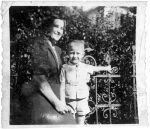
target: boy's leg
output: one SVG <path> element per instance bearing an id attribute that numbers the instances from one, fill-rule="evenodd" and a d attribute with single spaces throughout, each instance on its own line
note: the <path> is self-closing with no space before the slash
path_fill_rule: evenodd
<path id="1" fill-rule="evenodd" d="M 77 115 L 75 116 L 76 118 L 76 123 L 79 124 L 84 124 L 85 119 L 85 115 Z"/>
<path id="2" fill-rule="evenodd" d="M 76 111 L 76 100 L 74 100 L 66 99 L 66 103 L 69 109 L 70 109 L 70 113 L 73 115 L 74 119 L 76 119 L 76 115 L 75 117 Z"/>
<path id="3" fill-rule="evenodd" d="M 76 120 L 77 124 L 84 124 L 85 119 L 85 115 L 89 113 L 90 111 L 88 104 L 88 98 L 83 98 L 85 99 L 78 99 L 77 103 L 77 107 Z"/>

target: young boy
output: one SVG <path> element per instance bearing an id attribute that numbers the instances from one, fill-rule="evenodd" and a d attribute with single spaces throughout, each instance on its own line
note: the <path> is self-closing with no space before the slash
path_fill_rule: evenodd
<path id="1" fill-rule="evenodd" d="M 89 80 L 89 74 L 93 74 L 93 72 L 97 71 L 108 70 L 106 71 L 111 71 L 111 67 L 109 66 L 105 67 L 101 66 L 94 66 L 82 63 L 82 59 L 84 56 L 84 41 L 82 40 L 75 40 L 71 42 L 70 42 L 68 46 L 68 52 L 69 60 L 68 64 L 64 64 L 61 70 L 60 79 L 61 84 L 60 89 L 60 98 L 63 103 L 67 105 L 68 105 L 68 109 L 73 113 L 76 120 L 77 124 L 84 124 L 85 116 L 85 115 L 89 113 L 90 111 L 88 104 L 89 90 L 87 83 Z"/>

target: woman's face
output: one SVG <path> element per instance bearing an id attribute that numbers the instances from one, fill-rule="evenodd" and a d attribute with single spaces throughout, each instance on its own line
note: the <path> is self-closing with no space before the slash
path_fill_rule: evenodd
<path id="1" fill-rule="evenodd" d="M 55 40 L 56 41 L 57 41 L 62 37 L 64 29 L 64 20 L 59 19 L 55 19 L 52 26 L 51 25 L 50 32 L 49 31 L 48 35 L 51 36 L 51 38 Z"/>

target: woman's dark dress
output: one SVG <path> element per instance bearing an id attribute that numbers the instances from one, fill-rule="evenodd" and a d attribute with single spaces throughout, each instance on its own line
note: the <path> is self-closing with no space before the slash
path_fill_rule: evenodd
<path id="1" fill-rule="evenodd" d="M 31 66 L 33 73 L 33 77 L 31 81 L 24 84 L 22 88 L 22 92 L 25 97 L 26 95 L 28 107 L 24 114 L 23 115 L 27 117 L 28 124 L 75 124 L 75 120 L 71 114 L 67 113 L 64 115 L 59 114 L 55 109 L 53 106 L 40 91 L 39 88 L 40 84 L 44 82 L 48 82 L 51 86 L 52 89 L 58 98 L 59 98 L 59 75 L 61 64 L 60 53 L 61 55 L 61 50 L 59 47 L 55 47 L 56 51 L 58 55 L 58 59 L 56 61 L 56 57 L 52 48 L 48 43 L 50 41 L 45 37 L 43 38 L 39 37 L 41 38 L 36 38 L 36 40 L 32 40 L 33 45 L 30 50 L 31 50 Z"/>

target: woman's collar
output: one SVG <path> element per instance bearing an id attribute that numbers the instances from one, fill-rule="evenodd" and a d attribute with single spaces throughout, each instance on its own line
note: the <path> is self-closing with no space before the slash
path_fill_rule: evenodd
<path id="1" fill-rule="evenodd" d="M 55 46 L 56 45 L 56 41 L 55 40 L 50 37 L 52 36 L 48 36 L 50 35 L 45 34 L 46 38 L 51 42 L 52 46 Z"/>

